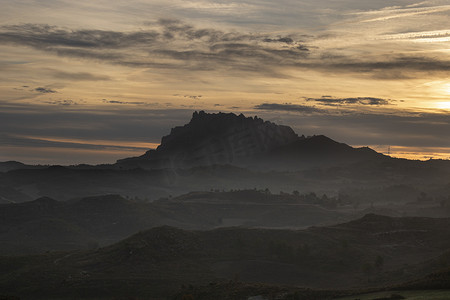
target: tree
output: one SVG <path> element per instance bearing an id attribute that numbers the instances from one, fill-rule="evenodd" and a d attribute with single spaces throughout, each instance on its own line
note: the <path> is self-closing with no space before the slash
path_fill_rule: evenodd
<path id="1" fill-rule="evenodd" d="M 373 268 L 372 264 L 367 262 L 368 263 L 365 263 L 362 267 L 362 269 L 364 273 L 367 277 L 367 281 L 370 282 L 370 277 L 372 273 L 373 269 Z"/>
<path id="2" fill-rule="evenodd" d="M 382 256 L 378 255 L 375 260 L 375 266 L 377 270 L 381 270 L 382 269 L 384 264 L 384 260 Z"/>

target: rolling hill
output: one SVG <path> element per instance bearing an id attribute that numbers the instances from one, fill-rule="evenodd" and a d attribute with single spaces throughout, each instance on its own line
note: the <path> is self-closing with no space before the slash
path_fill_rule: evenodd
<path id="1" fill-rule="evenodd" d="M 333 226 L 315 227 L 303 230 L 282 230 L 231 228 L 222 228 L 206 231 L 189 231 L 166 226 L 143 231 L 115 244 L 95 250 L 45 254 L 36 256 L 6 257 L 0 259 L 0 267 L 4 271 L 0 278 L 0 289 L 4 293 L 25 297 L 62 298 L 66 295 L 88 297 L 145 297 L 150 298 L 167 297 L 184 285 L 203 285 L 229 281 L 248 283 L 259 283 L 344 291 L 353 288 L 377 288 L 423 278 L 426 274 L 417 271 L 419 265 L 429 264 L 432 259 L 444 254 L 450 248 L 450 219 L 414 218 L 396 218 L 374 215 L 367 215 L 357 220 Z"/>

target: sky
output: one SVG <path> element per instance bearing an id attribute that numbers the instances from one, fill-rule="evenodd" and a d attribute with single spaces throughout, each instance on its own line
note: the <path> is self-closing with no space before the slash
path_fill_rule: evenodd
<path id="1" fill-rule="evenodd" d="M 187 123 L 195 110 L 241 113 L 292 127 L 300 135 L 322 134 L 356 147 L 368 146 L 380 152 L 411 159 L 450 158 L 450 0 L 413 1 L 409 0 L 244 0 L 240 1 L 184 0 L 118 0 L 112 1 L 0 0 L 0 161 L 14 160 L 35 164 L 112 163 L 121 158 L 140 155 L 159 144 L 162 136 L 167 135 L 172 127 Z"/>

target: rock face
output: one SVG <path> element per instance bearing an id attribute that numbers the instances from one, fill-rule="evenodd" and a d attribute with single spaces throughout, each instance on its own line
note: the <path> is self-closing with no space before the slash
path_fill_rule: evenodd
<path id="1" fill-rule="evenodd" d="M 241 167 L 249 167 L 259 169 L 295 169 L 328 163 L 348 162 L 372 157 L 377 153 L 370 149 L 355 149 L 345 144 L 334 141 L 324 136 L 300 137 L 289 127 L 275 124 L 256 117 L 247 117 L 230 113 L 209 114 L 201 111 L 194 112 L 191 121 L 186 125 L 173 128 L 169 135 L 163 137 L 160 146 L 155 150 L 150 150 L 140 157 L 130 158 L 118 161 L 119 168 L 171 169 L 230 164 Z"/>
<path id="2" fill-rule="evenodd" d="M 299 139 L 297 135 L 290 127 L 278 125 L 258 118 L 246 117 L 242 114 L 238 116 L 232 113 L 225 113 L 209 114 L 202 111 L 194 112 L 191 121 L 186 125 L 173 128 L 169 135 L 163 137 L 160 146 L 155 150 L 150 150 L 139 159 L 145 159 L 159 167 L 171 167 L 180 168 L 207 165 L 236 163 L 244 158 L 253 157 L 267 153 L 277 148 L 293 143 Z"/>

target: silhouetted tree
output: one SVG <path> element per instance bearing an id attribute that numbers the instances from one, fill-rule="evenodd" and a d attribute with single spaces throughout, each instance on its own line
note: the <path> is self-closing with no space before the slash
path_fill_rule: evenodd
<path id="1" fill-rule="evenodd" d="M 372 264 L 367 262 L 368 263 L 363 264 L 362 269 L 362 270 L 367 277 L 367 281 L 370 282 L 370 277 L 372 274 L 373 268 Z"/>
<path id="2" fill-rule="evenodd" d="M 433 199 L 432 197 L 428 196 L 425 192 L 421 192 L 417 199 L 418 202 L 425 202 L 432 201 Z"/>
<path id="3" fill-rule="evenodd" d="M 375 266 L 377 270 L 381 270 L 382 269 L 384 264 L 384 260 L 382 256 L 378 255 L 375 260 Z"/>

